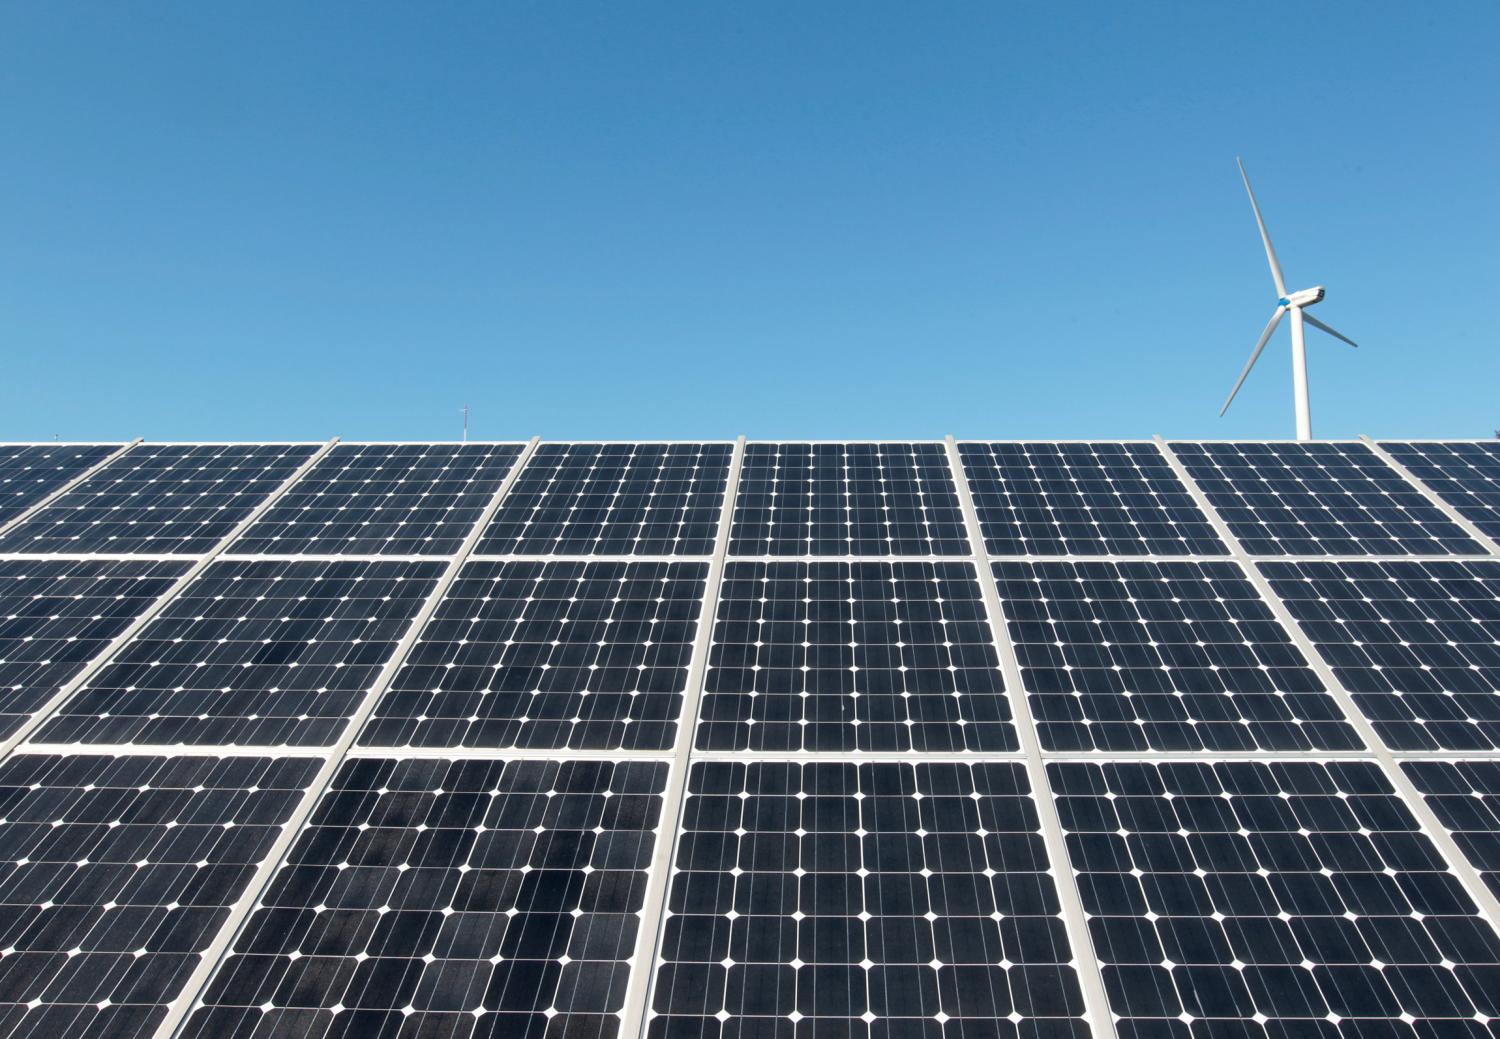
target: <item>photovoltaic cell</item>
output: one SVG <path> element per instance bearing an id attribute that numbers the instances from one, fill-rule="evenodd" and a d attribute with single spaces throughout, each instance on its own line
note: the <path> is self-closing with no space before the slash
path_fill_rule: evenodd
<path id="1" fill-rule="evenodd" d="M 757 1036 L 788 1039 L 975 1036 L 1083 1039 L 1089 1035 L 1060 908 L 1024 769 L 1011 763 L 792 762 L 698 762 L 692 766 L 652 1001 L 650 1039 L 723 1039 Z"/>
<path id="2" fill-rule="evenodd" d="M 40 743 L 67 743 L 316 746 L 334 743 L 440 577 L 445 564 L 424 562 L 219 561 L 200 574 L 47 721 L 33 737 Z"/>
<path id="3" fill-rule="evenodd" d="M 317 445 L 140 445 L 131 449 L 0 538 L 0 552 L 71 553 L 198 554 L 209 551 L 316 452 Z"/>
<path id="4" fill-rule="evenodd" d="M 487 747 L 666 750 L 673 746 L 707 575 L 705 563 L 528 561 L 472 561 L 466 564 L 427 624 L 359 739 L 365 746 Z"/>
<path id="5" fill-rule="evenodd" d="M 799 562 L 729 562 L 722 584 L 697 738 L 699 749 L 777 751 L 1010 751 L 1018 747 L 996 653 L 974 569 L 969 563 Z"/>
<path id="6" fill-rule="evenodd" d="M 541 444 L 528 460 L 475 550 L 478 554 L 671 555 L 711 555 L 727 481 L 732 445 L 711 443 L 686 444 L 632 443 L 624 444 Z"/>
<path id="7" fill-rule="evenodd" d="M 1224 555 L 1228 551 L 1154 443 L 961 443 L 959 449 L 988 551 L 991 555 Z"/>
<path id="8" fill-rule="evenodd" d="M 1489 537 L 1500 539 L 1500 441 L 1477 442 L 1385 442 L 1381 446 L 1440 497 Z"/>
<path id="9" fill-rule="evenodd" d="M 1409 811 L 1372 762 L 1051 764 L 1048 768 L 1089 924 L 1121 1039 L 1208 1039 L 1212 1037 L 1490 1037 L 1500 941 Z"/>
<path id="10" fill-rule="evenodd" d="M 1432 761 L 1410 762 L 1402 766 L 1407 776 L 1424 796 L 1426 802 L 1481 876 L 1492 894 L 1500 898 L 1500 761 Z"/>
<path id="11" fill-rule="evenodd" d="M 229 552 L 251 554 L 450 555 L 456 553 L 522 451 L 521 444 L 423 444 L 339 444 L 300 479 L 229 548 Z"/>
<path id="12" fill-rule="evenodd" d="M 1241 570 L 1231 562 L 995 562 L 994 571 L 1042 747 L 1062 751 L 1360 749 L 1359 738 Z"/>
<path id="13" fill-rule="evenodd" d="M 745 447 L 731 532 L 730 554 L 743 556 L 828 555 L 967 555 L 970 549 L 945 447 L 936 443 L 751 443 Z"/>
<path id="14" fill-rule="evenodd" d="M 1262 563 L 1262 571 L 1339 680 L 1390 747 L 1401 750 L 1486 750 L 1500 748 L 1500 627 L 1500 562 L 1411 561 L 1407 562 Z"/>
<path id="15" fill-rule="evenodd" d="M 427 1039 L 616 1039 L 633 954 L 668 769 L 659 762 L 458 761 L 357 759 L 346 762 L 219 970 L 183 1034 L 204 1039 L 271 1036 Z"/>
<path id="16" fill-rule="evenodd" d="M 136 560 L 35 560 L 0 561 L 0 738 L 11 736 L 32 713 L 48 701 L 90 661 L 156 601 L 191 564 L 184 562 Z"/>
<path id="17" fill-rule="evenodd" d="M 1481 554 L 1485 551 L 1413 486 L 1362 443 L 1173 443 L 1171 447 L 1248 553 L 1257 555 L 1414 555 Z"/>
<path id="18" fill-rule="evenodd" d="M 21 755 L 0 765 L 0 1033 L 20 1039 L 56 1036 L 80 1039 L 145 1039 L 152 1035 L 280 834 L 320 764 L 314 759 Z"/>
<path id="19" fill-rule="evenodd" d="M 71 480 L 75 479 L 118 449 L 120 445 L 60 445 L 0 445 L 0 525 L 8 522 Z"/>

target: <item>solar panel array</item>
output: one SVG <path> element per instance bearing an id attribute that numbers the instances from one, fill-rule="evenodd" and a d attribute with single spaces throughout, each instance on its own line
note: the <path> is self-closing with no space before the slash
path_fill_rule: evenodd
<path id="1" fill-rule="evenodd" d="M 1489 443 L 948 442 L 9 445 L 0 447 L 0 1025 L 6 1036 L 474 1039 L 1235 1039 L 1500 1037 L 1500 449 Z"/>

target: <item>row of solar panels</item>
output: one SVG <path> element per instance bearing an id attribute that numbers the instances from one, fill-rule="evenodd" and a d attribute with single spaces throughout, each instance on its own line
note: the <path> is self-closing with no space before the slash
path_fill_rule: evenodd
<path id="1" fill-rule="evenodd" d="M 969 531 L 943 445 L 750 445 L 744 451 L 731 529 L 720 539 L 730 445 L 541 445 L 493 508 L 520 446 L 309 446 L 267 477 L 266 459 L 204 466 L 218 452 L 290 452 L 288 447 L 174 447 L 194 464 L 131 467 L 161 448 L 136 446 L 0 534 L 0 551 L 141 556 L 0 560 L 0 710 L 17 751 L 0 763 L 0 1033 L 18 1036 L 633 1036 L 642 1019 L 655 1039 L 989 1039 L 1498 1035 L 1500 760 L 1460 759 L 1500 748 L 1500 560 L 1115 560 L 833 559 L 472 559 L 457 553 L 702 556 L 971 555 Z M 1419 474 L 1480 532 L 1477 538 L 1366 445 L 1173 445 L 1210 502 L 1251 554 L 1484 555 L 1496 504 L 1477 461 Z M 1162 450 L 1151 444 L 963 444 L 966 481 L 993 555 L 1231 555 Z M 207 560 L 208 553 L 269 502 L 229 550 L 453 558 Z M 1491 445 L 1418 444 L 1426 451 L 1494 459 Z M 1200 760 L 1110 761 L 1111 754 L 1197 752 Z M 849 760 L 851 751 L 913 752 L 913 761 Z M 48 523 L 69 526 L 72 548 L 37 539 Z M 1190 463 L 1195 448 L 1228 452 L 1201 474 Z M 1023 746 L 1097 761 L 1025 759 Z M 1212 497 L 1222 476 L 1245 515 Z M 1261 761 L 1214 762 L 1225 751 L 1261 751 Z"/>
<path id="2" fill-rule="evenodd" d="M 0 446 L 0 524 L 10 523 L 63 486 L 68 489 L 0 534 L 0 553 L 198 554 L 206 552 L 317 455 L 318 445 L 137 445 L 119 454 L 119 446 Z M 1365 443 L 1177 443 L 1170 448 L 1248 553 L 1258 555 L 1395 555 L 1484 554 L 1488 549 Z M 730 541 L 730 554 L 744 556 L 945 556 L 970 552 L 952 472 L 943 444 L 750 444 L 744 449 Z M 1228 550 L 1156 443 L 963 443 L 957 448 L 991 555 L 1223 555 Z M 545 444 L 529 457 L 505 503 L 483 532 L 477 551 L 487 555 L 708 555 L 712 550 L 733 451 L 730 444 Z M 522 445 L 340 444 L 323 454 L 230 548 L 240 554 L 446 555 L 455 552 L 523 451 Z M 1500 536 L 1500 443 L 1403 442 L 1380 445 L 1489 538 Z"/>

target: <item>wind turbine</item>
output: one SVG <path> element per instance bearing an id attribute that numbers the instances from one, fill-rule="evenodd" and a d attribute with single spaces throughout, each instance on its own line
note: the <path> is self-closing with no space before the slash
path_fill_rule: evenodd
<path id="1" fill-rule="evenodd" d="M 1320 286 L 1288 293 L 1282 271 L 1242 161 L 1237 160 L 1262 239 L 1278 297 L 1275 310 L 1254 348 L 1248 361 L 1220 411 L 1220 417 L 1224 415 L 1283 317 L 1291 313 L 1292 358 L 1297 441 L 1312 440 L 1304 335 L 1304 322 L 1354 347 L 1356 343 L 1333 328 L 1304 311 L 1325 298 L 1325 288 Z"/>

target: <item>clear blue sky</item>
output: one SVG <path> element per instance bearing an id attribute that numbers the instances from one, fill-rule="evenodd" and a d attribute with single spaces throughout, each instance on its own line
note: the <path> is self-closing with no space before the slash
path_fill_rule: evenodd
<path id="1" fill-rule="evenodd" d="M 0 439 L 456 438 L 465 401 L 479 437 L 981 437 L 1290 436 L 1289 346 L 1284 329 L 1225 421 L 1214 416 L 1273 305 L 1273 292 L 1233 160 L 1244 154 L 1292 286 L 1329 285 L 1318 314 L 1361 342 L 1361 350 L 1310 337 L 1315 430 L 1319 435 L 1488 436 L 1499 425 L 1500 147 L 1500 5 L 1468 4 L 764 4 L 7 4 L 0 16 Z"/>

